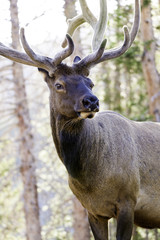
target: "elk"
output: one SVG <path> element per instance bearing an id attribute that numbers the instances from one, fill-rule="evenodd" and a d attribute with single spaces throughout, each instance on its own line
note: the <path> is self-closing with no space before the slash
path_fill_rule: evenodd
<path id="1" fill-rule="evenodd" d="M 97 64 L 110 59 L 118 57 L 128 50 L 136 36 L 139 26 L 140 13 L 139 6 L 139 1 L 135 0 L 135 13 L 134 22 L 130 34 L 128 28 L 124 26 L 124 41 L 121 47 L 105 51 L 106 40 L 103 40 L 97 50 L 82 59 L 77 56 L 74 60 L 72 66 L 64 65 L 63 60 L 71 55 L 74 49 L 74 44 L 70 35 L 66 35 L 68 46 L 53 58 L 46 57 L 38 55 L 33 51 L 27 42 L 23 29 L 21 29 L 20 36 L 25 53 L 20 52 L 7 47 L 0 42 L 0 55 L 20 63 L 37 67 L 43 74 L 50 91 L 50 119 L 53 138 L 59 157 L 66 168 L 68 173 L 68 179 L 70 188 L 87 210 L 89 221 L 95 240 L 104 240 L 108 239 L 108 220 L 112 218 L 117 218 L 117 240 L 127 240 L 131 239 L 133 224 L 146 228 L 160 228 L 160 184 L 160 124 L 152 122 L 140 122 L 132 121 L 112 111 L 107 111 L 99 112 L 99 99 L 92 93 L 93 83 L 88 77 L 90 69 Z"/>

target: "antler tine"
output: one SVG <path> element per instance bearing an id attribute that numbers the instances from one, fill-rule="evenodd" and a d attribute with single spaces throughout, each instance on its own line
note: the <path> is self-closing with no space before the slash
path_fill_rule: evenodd
<path id="1" fill-rule="evenodd" d="M 48 57 L 37 55 L 30 47 L 26 40 L 23 27 L 20 31 L 20 36 L 23 47 L 26 53 L 26 54 L 13 49 L 8 47 L 1 43 L 0 44 L 0 55 L 5 57 L 11 60 L 19 63 L 36 67 L 44 69 L 47 71 L 48 71 L 50 77 L 53 77 L 55 71 L 58 64 L 59 64 L 66 58 L 71 55 L 74 49 L 74 44 L 70 36 L 67 33 L 66 38 L 68 43 L 68 47 L 56 55 L 54 59 Z"/>
<path id="2" fill-rule="evenodd" d="M 101 62 L 115 58 L 119 57 L 120 56 L 127 51 L 130 45 L 131 37 L 129 33 L 128 27 L 127 26 L 123 26 L 124 36 L 124 41 L 121 47 L 114 48 L 104 52 L 104 53 L 100 59 L 96 62 L 95 61 L 94 65 Z"/>
<path id="3" fill-rule="evenodd" d="M 79 0 L 81 6 L 82 12 L 83 13 L 79 15 L 72 18 L 73 19 L 68 19 L 67 24 L 68 22 L 68 28 L 67 33 L 68 33 L 72 36 L 74 32 L 79 26 L 85 22 L 88 22 L 94 30 L 95 26 L 96 28 L 97 20 L 88 7 L 86 0 Z M 65 47 L 67 43 L 65 39 L 62 44 L 62 47 Z M 101 0 L 104 1 L 106 0 Z"/>
<path id="4" fill-rule="evenodd" d="M 73 64 L 76 66 L 90 68 L 99 63 L 103 61 L 117 57 L 117 54 L 119 54 L 119 56 L 128 49 L 128 47 L 130 43 L 130 35 L 127 27 L 125 26 L 123 27 L 124 33 L 124 41 L 123 45 L 119 48 L 112 49 L 104 53 L 104 51 L 106 44 L 107 40 L 105 38 L 101 44 L 98 50 L 92 53 L 78 62 Z"/>
<path id="5" fill-rule="evenodd" d="M 37 64 L 30 59 L 28 55 L 25 54 L 13 49 L 8 47 L 1 43 L 0 44 L 0 55 L 9 59 L 13 61 L 27 65 L 33 66 L 37 67 Z"/>
<path id="6" fill-rule="evenodd" d="M 61 63 L 64 59 L 68 57 L 73 53 L 74 49 L 74 44 L 72 39 L 70 35 L 68 34 L 66 34 L 66 38 L 68 43 L 68 47 L 57 54 L 56 55 L 54 58 L 54 63 L 56 66 Z"/>
<path id="7" fill-rule="evenodd" d="M 79 0 L 82 12 L 82 14 L 74 17 L 72 19 L 68 19 L 67 24 L 68 22 L 68 26 L 67 33 L 68 33 L 72 36 L 74 32 L 79 26 L 85 22 L 88 22 L 93 29 L 94 30 L 94 34 L 92 42 L 92 46 L 93 50 L 94 51 L 98 49 L 103 39 L 104 33 L 106 28 L 107 20 L 107 13 L 106 8 L 107 10 L 107 5 L 106 0 L 100 0 L 100 11 L 99 20 L 96 19 L 96 18 L 90 10 L 87 4 L 86 0 Z M 65 39 L 62 44 L 63 49 L 65 47 L 67 43 L 66 39 Z"/>
<path id="8" fill-rule="evenodd" d="M 106 0 L 100 0 L 100 10 L 99 19 L 96 24 L 94 30 L 94 35 L 92 41 L 92 47 L 93 51 L 97 50 L 99 47 L 103 39 L 106 28 L 107 22 L 107 4 Z"/>
<path id="9" fill-rule="evenodd" d="M 136 36 L 139 29 L 140 21 L 141 14 L 140 11 L 140 4 L 139 0 L 135 0 L 135 5 L 134 18 L 134 22 L 132 26 L 132 27 L 130 34 L 131 36 L 130 47 L 133 42 Z"/>
<path id="10" fill-rule="evenodd" d="M 54 57 L 54 59 L 47 57 L 38 55 L 34 53 L 34 52 L 30 47 L 26 40 L 24 32 L 24 28 L 21 28 L 20 34 L 21 38 L 21 41 L 24 49 L 27 54 L 32 60 L 34 62 L 37 64 L 37 67 L 42 68 L 48 71 L 50 77 L 53 77 L 55 71 L 58 64 L 59 64 L 66 58 L 72 54 L 74 49 L 74 44 L 70 36 L 67 33 L 66 38 L 68 43 L 68 47 L 67 48 L 63 50 Z"/>
<path id="11" fill-rule="evenodd" d="M 86 22 L 88 22 L 92 27 L 94 29 L 97 23 L 97 20 L 93 14 L 90 10 L 87 4 L 86 0 L 79 0 L 81 7 L 83 15 L 84 19 L 85 17 Z"/>
<path id="12" fill-rule="evenodd" d="M 38 55 L 35 53 L 34 52 L 29 45 L 26 39 L 24 31 L 24 28 L 21 28 L 20 32 L 20 36 L 23 47 L 26 53 L 31 59 L 34 63 L 35 63 L 36 67 L 45 69 L 46 70 L 47 70 L 50 76 L 51 77 L 52 77 L 56 68 L 56 65 L 52 64 L 54 63 L 53 59 L 43 56 Z"/>
<path id="13" fill-rule="evenodd" d="M 68 22 L 68 26 L 67 33 L 71 36 L 72 36 L 75 30 L 82 24 L 86 21 L 84 18 L 82 14 L 77 16 L 76 16 L 73 18 L 72 19 L 68 19 L 67 24 Z M 67 46 L 67 41 L 65 37 L 64 41 L 63 41 L 61 46 L 64 48 Z"/>
<path id="14" fill-rule="evenodd" d="M 101 58 L 95 64 L 111 59 L 116 58 L 120 56 L 124 53 L 126 52 L 133 42 L 136 36 L 139 29 L 140 19 L 140 5 L 139 0 L 135 0 L 135 7 L 134 22 L 132 26 L 131 32 L 129 34 L 128 29 L 125 25 L 123 28 L 124 32 L 124 41 L 122 46 L 117 48 L 111 49 L 105 52 L 104 53 Z"/>
<path id="15" fill-rule="evenodd" d="M 96 62 L 100 59 L 104 51 L 107 41 L 108 40 L 104 39 L 101 44 L 98 50 L 92 53 L 78 62 L 76 63 L 74 63 L 74 67 L 80 67 L 78 68 L 85 67 L 89 69 L 95 62 Z"/>

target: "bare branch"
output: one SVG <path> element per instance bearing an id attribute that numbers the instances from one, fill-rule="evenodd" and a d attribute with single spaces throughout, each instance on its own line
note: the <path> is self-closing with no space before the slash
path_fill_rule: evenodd
<path id="1" fill-rule="evenodd" d="M 10 70 L 10 69 L 12 65 L 10 65 L 12 64 L 0 67 L 0 72 L 3 71 Z"/>
<path id="2" fill-rule="evenodd" d="M 35 16 L 31 21 L 25 24 L 25 27 L 29 26 L 31 22 L 32 22 L 38 19 L 46 14 L 46 11 L 44 11 L 39 15 Z"/>
<path id="3" fill-rule="evenodd" d="M 153 102 L 158 98 L 160 97 L 160 91 L 158 92 L 156 92 L 151 98 L 151 102 Z"/>
<path id="4" fill-rule="evenodd" d="M 17 126 L 17 123 L 15 118 L 14 122 L 15 120 L 15 123 L 10 122 L 12 123 L 8 123 L 6 120 L 7 124 L 7 125 L 1 127 L 0 130 L 0 137 L 1 137 L 10 132 L 11 132 L 12 129 Z M 13 115 L 12 118 L 13 120 Z"/>

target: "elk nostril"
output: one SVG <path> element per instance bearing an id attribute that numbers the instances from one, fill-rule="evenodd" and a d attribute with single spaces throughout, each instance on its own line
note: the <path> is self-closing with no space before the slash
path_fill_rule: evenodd
<path id="1" fill-rule="evenodd" d="M 84 107 L 86 108 L 90 108 L 91 104 L 91 102 L 88 98 L 84 98 L 82 101 Z"/>
<path id="2" fill-rule="evenodd" d="M 99 102 L 98 98 L 95 102 L 95 104 L 98 108 L 99 106 Z"/>
<path id="3" fill-rule="evenodd" d="M 97 97 L 95 96 L 86 96 L 82 101 L 83 105 L 87 110 L 92 111 L 99 111 L 99 101 Z"/>

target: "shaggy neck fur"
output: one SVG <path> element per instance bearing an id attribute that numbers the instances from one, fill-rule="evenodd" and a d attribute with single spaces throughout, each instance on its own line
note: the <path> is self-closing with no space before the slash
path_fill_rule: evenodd
<path id="1" fill-rule="evenodd" d="M 90 152 L 92 142 L 87 140 L 89 137 L 89 129 L 90 128 L 86 129 L 86 124 L 88 120 L 70 120 L 61 115 L 55 114 L 53 110 L 51 110 L 51 125 L 53 138 L 55 143 L 58 154 L 60 158 L 64 164 L 67 170 L 69 175 L 74 178 L 78 178 L 82 177 L 82 171 L 84 175 L 86 162 L 85 161 L 85 166 L 83 159 L 87 159 L 87 152 Z"/>

